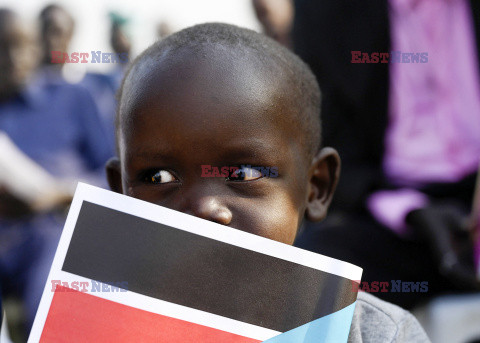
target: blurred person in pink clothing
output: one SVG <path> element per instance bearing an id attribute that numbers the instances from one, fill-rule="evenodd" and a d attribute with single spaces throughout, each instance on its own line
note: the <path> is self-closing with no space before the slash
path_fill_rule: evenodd
<path id="1" fill-rule="evenodd" d="M 474 179 L 480 158 L 480 82 L 479 58 L 480 36 L 480 2 L 464 0 L 438 1 L 412 0 L 369 0 L 358 4 L 347 1 L 313 3 L 303 0 L 296 0 L 294 6 L 296 15 L 293 32 L 294 49 L 314 70 L 323 92 L 323 120 L 325 143 L 338 149 L 343 158 L 343 173 L 332 210 L 338 214 L 327 223 L 308 227 L 304 236 L 299 238 L 298 245 L 364 266 L 366 281 L 389 281 L 400 278 L 416 281 L 429 281 L 429 292 L 425 294 L 379 294 L 383 298 L 408 308 L 434 295 L 450 291 L 470 291 L 478 289 L 473 272 L 471 250 L 472 244 L 463 228 L 471 203 Z M 355 51 L 370 56 L 374 53 L 387 55 L 389 59 L 372 63 L 352 63 Z M 418 53 L 428 58 L 422 62 L 403 57 Z M 345 244 L 339 249 L 338 240 Z"/>

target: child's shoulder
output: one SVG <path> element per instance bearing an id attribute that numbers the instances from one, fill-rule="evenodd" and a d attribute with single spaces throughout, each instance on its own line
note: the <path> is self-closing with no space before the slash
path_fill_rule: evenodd
<path id="1" fill-rule="evenodd" d="M 414 316 L 407 311 L 397 306 L 379 299 L 367 293 L 360 292 L 357 299 L 348 342 L 352 343 L 361 342 L 383 343 L 390 342 L 400 343 L 401 342 L 430 342 L 426 334 Z"/>

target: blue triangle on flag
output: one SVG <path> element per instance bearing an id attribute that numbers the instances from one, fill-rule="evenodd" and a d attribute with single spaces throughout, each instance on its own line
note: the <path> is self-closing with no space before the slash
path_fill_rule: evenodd
<path id="1" fill-rule="evenodd" d="M 354 311 L 355 307 L 355 301 L 354 303 L 336 312 L 313 321 L 262 342 L 265 343 L 338 343 L 347 342 Z"/>

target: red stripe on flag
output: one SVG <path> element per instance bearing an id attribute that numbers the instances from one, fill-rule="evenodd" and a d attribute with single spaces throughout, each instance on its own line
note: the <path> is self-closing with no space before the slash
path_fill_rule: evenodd
<path id="1" fill-rule="evenodd" d="M 261 341 L 245 337 L 197 324 L 142 310 L 63 287 L 57 285 L 57 290 L 54 295 L 42 334 L 40 342 L 141 342 L 201 342 L 218 343 L 222 342 L 243 343 L 252 343 Z"/>

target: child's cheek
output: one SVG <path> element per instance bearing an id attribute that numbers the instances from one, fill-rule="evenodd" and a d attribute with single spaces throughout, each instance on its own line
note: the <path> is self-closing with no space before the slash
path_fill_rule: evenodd
<path id="1" fill-rule="evenodd" d="M 260 201 L 250 205 L 249 210 L 251 211 L 245 224 L 250 227 L 247 231 L 255 234 L 264 237 L 288 244 L 293 245 L 299 225 L 299 220 L 298 209 L 289 200 L 286 196 L 283 197 L 278 195 L 270 198 L 266 201 Z"/>

